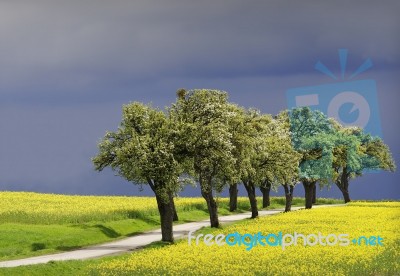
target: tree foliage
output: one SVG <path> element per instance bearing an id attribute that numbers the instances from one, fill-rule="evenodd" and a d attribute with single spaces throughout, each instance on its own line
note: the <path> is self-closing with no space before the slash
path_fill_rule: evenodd
<path id="1" fill-rule="evenodd" d="M 136 102 L 123 106 L 122 117 L 122 121 L 117 131 L 113 132 L 107 132 L 105 136 L 99 144 L 99 154 L 92 159 L 96 170 L 101 171 L 106 167 L 110 167 L 122 177 L 136 184 L 148 184 L 155 193 L 161 217 L 162 229 L 165 223 L 166 227 L 163 232 L 163 240 L 172 241 L 172 217 L 174 208 L 173 205 L 173 195 L 179 191 L 181 186 L 179 178 L 182 172 L 182 167 L 175 157 L 175 146 L 173 142 L 174 127 L 168 117 L 161 111 L 140 103 Z"/>
<path id="2" fill-rule="evenodd" d="M 219 193 L 228 185 L 237 197 L 237 185 L 242 181 L 248 193 L 253 217 L 258 215 L 256 196 L 256 187 L 263 192 L 263 206 L 268 206 L 269 191 L 282 185 L 285 189 L 286 201 L 286 211 L 290 210 L 294 187 L 300 180 L 305 188 L 306 208 L 311 208 L 317 182 L 322 186 L 334 182 L 343 193 L 346 202 L 350 200 L 348 189 L 350 179 L 361 176 L 367 170 L 381 170 L 394 171 L 396 167 L 388 146 L 379 137 L 374 137 L 355 127 L 344 127 L 319 111 L 314 111 L 307 107 L 296 108 L 284 111 L 273 117 L 258 110 L 241 107 L 228 101 L 228 94 L 224 91 L 204 89 L 187 90 L 179 89 L 176 102 L 164 112 L 145 104 L 134 102 L 123 106 L 122 120 L 116 132 L 107 132 L 99 144 L 99 154 L 92 159 L 96 170 L 101 171 L 108 166 L 122 177 L 135 184 L 149 185 L 155 194 L 160 213 L 163 241 L 173 241 L 172 222 L 174 211 L 174 197 L 191 178 L 199 182 L 202 196 L 206 200 L 212 227 L 219 227 L 217 203 L 214 196 L 215 192 Z"/>
<path id="3" fill-rule="evenodd" d="M 382 139 L 378 137 L 374 137 L 369 134 L 364 132 L 361 128 L 355 127 L 344 127 L 335 122 L 335 126 L 338 130 L 338 136 L 335 147 L 333 151 L 333 161 L 332 165 L 333 175 L 333 181 L 342 192 L 345 202 L 350 202 L 349 187 L 350 179 L 362 176 L 365 171 L 372 170 L 384 170 L 394 172 L 396 167 L 388 146 L 384 143 Z"/>
<path id="4" fill-rule="evenodd" d="M 180 160 L 185 164 L 186 172 L 194 177 L 199 181 L 202 195 L 206 200 L 210 214 L 211 227 L 219 227 L 216 202 L 213 195 L 213 191 L 221 192 L 227 180 L 234 177 L 234 173 L 235 159 L 232 153 L 234 149 L 231 139 L 232 135 L 229 131 L 229 122 L 234 115 L 230 110 L 227 94 L 225 91 L 199 89 L 187 91 L 182 90 L 178 91 L 178 97 L 177 101 L 170 109 L 170 115 L 177 129 L 176 145 L 177 149 L 180 154 Z"/>

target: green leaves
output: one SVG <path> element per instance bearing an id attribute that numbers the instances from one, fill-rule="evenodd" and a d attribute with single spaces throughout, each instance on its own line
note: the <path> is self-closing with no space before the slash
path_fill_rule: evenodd
<path id="1" fill-rule="evenodd" d="M 327 183 L 332 178 L 332 174 L 333 150 L 337 136 L 337 132 L 334 126 L 331 122 L 329 118 L 319 111 L 314 111 L 307 107 L 300 108 L 296 108 L 288 112 L 288 116 L 290 123 L 290 127 L 293 146 L 302 156 L 299 168 L 299 178 L 308 181 L 319 181 L 320 183 Z"/>
<path id="2" fill-rule="evenodd" d="M 213 185 L 207 189 L 214 188 L 220 191 L 226 179 L 233 176 L 233 169 L 235 162 L 233 154 L 234 146 L 232 143 L 232 135 L 229 130 L 229 123 L 232 116 L 227 99 L 227 93 L 222 91 L 201 89 L 188 91 L 184 93 L 181 91 L 176 104 L 171 107 L 170 112 L 170 116 L 178 129 L 175 139 L 178 154 L 181 155 L 177 158 L 185 163 L 186 170 L 199 180 L 204 179 L 208 180 L 207 185 Z"/>
<path id="3" fill-rule="evenodd" d="M 334 167 L 342 167 L 346 166 L 347 171 L 351 172 L 353 177 L 362 175 L 364 170 L 375 170 L 380 169 L 394 172 L 396 167 L 389 148 L 380 137 L 374 137 L 369 134 L 364 132 L 362 129 L 353 127 L 341 127 L 340 132 L 344 141 L 343 152 L 345 152 L 347 156 L 339 155 L 338 161 L 334 163 Z"/>
<path id="4" fill-rule="evenodd" d="M 116 132 L 107 132 L 99 144 L 99 154 L 92 159 L 96 170 L 100 171 L 109 166 L 124 178 L 137 184 L 149 184 L 154 189 L 163 193 L 178 192 L 184 184 L 203 179 L 208 183 L 206 188 L 221 191 L 225 184 L 250 181 L 258 187 L 267 181 L 275 187 L 282 184 L 293 185 L 300 180 L 321 182 L 339 181 L 344 171 L 350 177 L 360 176 L 367 169 L 379 169 L 394 171 L 396 167 L 388 147 L 379 137 L 373 137 L 356 127 L 343 127 L 333 119 L 327 117 L 322 113 L 306 107 L 284 111 L 274 117 L 268 114 L 261 114 L 257 109 L 246 109 L 228 101 L 228 94 L 223 91 L 202 89 L 188 90 L 180 89 L 177 93 L 177 101 L 165 112 L 144 104 L 135 102 L 123 106 L 122 120 Z"/>
<path id="5" fill-rule="evenodd" d="M 362 175 L 363 171 L 367 169 L 381 169 L 393 171 L 395 167 L 389 148 L 383 142 L 380 138 L 372 136 L 366 133 L 362 129 L 355 127 L 344 127 L 332 118 L 328 118 L 319 111 L 313 111 L 307 107 L 293 109 L 287 113 L 290 123 L 291 135 L 294 148 L 302 155 L 302 160 L 300 164 L 300 178 L 312 181 L 318 181 L 321 183 L 336 182 L 341 180 L 343 171 L 350 177 L 354 177 Z"/>
<path id="6" fill-rule="evenodd" d="M 294 183 L 297 178 L 299 155 L 293 148 L 291 143 L 289 130 L 284 120 L 273 119 L 271 115 L 266 114 L 262 114 L 257 110 L 252 109 L 246 110 L 242 108 L 234 107 L 236 114 L 231 124 L 232 139 L 235 146 L 234 155 L 236 159 L 236 173 L 243 182 L 250 182 L 257 186 L 261 186 L 267 181 L 275 186 L 285 183 Z"/>
<path id="7" fill-rule="evenodd" d="M 123 106 L 122 119 L 120 126 L 116 132 L 108 132 L 99 145 L 99 154 L 93 160 L 96 170 L 101 170 L 109 166 L 124 178 L 137 184 L 148 184 L 159 193 L 177 192 L 180 186 L 178 178 L 182 172 L 181 166 L 175 158 L 175 149 L 172 137 L 174 129 L 172 124 L 167 116 L 161 111 L 140 103 L 136 102 Z"/>

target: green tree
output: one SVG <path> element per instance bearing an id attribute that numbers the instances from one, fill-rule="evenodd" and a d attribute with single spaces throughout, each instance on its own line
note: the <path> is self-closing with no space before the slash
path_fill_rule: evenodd
<path id="1" fill-rule="evenodd" d="M 201 89 L 186 91 L 182 89 L 177 92 L 178 97 L 176 103 L 170 108 L 170 115 L 174 122 L 178 130 L 176 134 L 176 146 L 187 173 L 194 176 L 199 183 L 202 196 L 206 201 L 210 217 L 210 221 L 211 227 L 219 227 L 218 207 L 212 191 L 221 192 L 227 181 L 233 174 L 235 162 L 232 152 L 234 148 L 231 142 L 231 134 L 229 131 L 229 119 L 234 115 L 229 112 L 228 105 L 227 93 L 222 91 Z"/>
<path id="2" fill-rule="evenodd" d="M 253 218 L 258 216 L 257 200 L 255 192 L 257 187 L 264 191 L 268 189 L 275 188 L 282 183 L 292 183 L 292 179 L 296 179 L 298 168 L 299 154 L 293 149 L 290 138 L 289 128 L 285 128 L 281 120 L 273 119 L 269 114 L 262 114 L 257 110 L 252 109 L 245 111 L 242 109 L 238 114 L 238 119 L 233 121 L 237 127 L 233 133 L 233 139 L 235 147 L 234 155 L 236 160 L 236 174 L 239 175 L 246 190 L 249 198 Z M 269 191 L 263 194 L 263 207 L 269 200 Z"/>
<path id="3" fill-rule="evenodd" d="M 287 112 L 282 112 L 277 115 L 271 124 L 269 125 L 271 129 L 269 137 L 271 142 L 269 148 L 272 154 L 270 154 L 272 166 L 269 167 L 271 172 L 268 174 L 273 176 L 267 181 L 270 183 L 275 183 L 271 187 L 282 185 L 284 189 L 286 202 L 285 207 L 285 212 L 291 211 L 294 188 L 298 181 L 299 173 L 299 163 L 302 156 L 294 148 L 291 140 L 290 125 L 287 114 Z M 268 198 L 269 200 L 269 193 Z"/>
<path id="4" fill-rule="evenodd" d="M 173 242 L 173 225 L 174 207 L 173 198 L 174 194 L 178 192 L 181 187 L 179 177 L 182 172 L 181 166 L 175 157 L 173 138 L 174 130 L 174 126 L 164 112 L 140 103 L 135 102 L 123 106 L 122 115 L 122 121 L 117 131 L 113 132 L 107 132 L 105 136 L 99 144 L 99 154 L 92 159 L 96 170 L 101 171 L 106 167 L 110 167 L 124 178 L 136 184 L 148 184 L 154 193 L 156 198 L 160 215 L 162 237 L 162 241 Z"/>
<path id="5" fill-rule="evenodd" d="M 308 107 L 303 107 L 290 110 L 288 114 L 289 117 L 293 148 L 302 155 L 299 167 L 299 179 L 303 184 L 305 191 L 305 205 L 306 209 L 312 208 L 313 200 L 315 203 L 316 187 L 318 181 L 321 186 L 327 185 L 332 178 L 333 149 L 336 141 L 337 132 L 329 118 L 321 112 L 317 110 L 313 111 Z"/>
<path id="6" fill-rule="evenodd" d="M 229 121 L 229 131 L 231 134 L 231 142 L 233 146 L 232 153 L 235 159 L 235 167 L 234 165 L 235 172 L 233 177 L 228 175 L 227 180 L 229 187 L 229 195 L 230 199 L 229 204 L 231 212 L 237 210 L 238 186 L 241 180 L 241 175 L 243 175 L 244 171 L 248 169 L 250 165 L 250 160 L 249 135 L 248 137 L 249 131 L 248 126 L 246 122 L 246 110 L 242 107 L 238 106 L 234 104 L 228 104 L 228 111 L 231 115 Z"/>
<path id="7" fill-rule="evenodd" d="M 333 151 L 334 158 L 332 166 L 333 168 L 333 180 L 342 193 L 345 203 L 350 202 L 349 183 L 352 178 L 361 177 L 366 170 L 384 170 L 394 172 L 396 168 L 395 163 L 392 157 L 389 147 L 385 144 L 381 138 L 372 136 L 364 132 L 361 128 L 355 127 L 343 127 L 336 123 L 335 125 L 339 132 L 337 144 Z"/>
<path id="8" fill-rule="evenodd" d="M 267 177 L 268 166 L 267 162 L 268 156 L 268 149 L 267 140 L 268 130 L 267 126 L 271 122 L 272 118 L 271 116 L 262 114 L 257 110 L 251 109 L 245 113 L 242 117 L 244 120 L 243 136 L 242 143 L 241 163 L 239 173 L 242 182 L 247 192 L 250 203 L 252 215 L 251 218 L 256 218 L 258 215 L 258 210 L 256 194 L 256 187 L 260 187 Z"/>

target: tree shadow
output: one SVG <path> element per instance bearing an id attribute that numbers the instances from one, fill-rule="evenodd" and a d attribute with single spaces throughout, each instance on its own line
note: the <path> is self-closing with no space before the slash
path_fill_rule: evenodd
<path id="1" fill-rule="evenodd" d="M 95 225 L 92 227 L 95 227 L 101 230 L 103 234 L 110 238 L 116 238 L 121 236 L 120 234 L 113 229 L 100 224 Z"/>
<path id="2" fill-rule="evenodd" d="M 129 233 L 124 236 L 129 237 L 130 237 L 145 233 L 144 231 L 135 231 L 130 233 Z"/>
<path id="3" fill-rule="evenodd" d="M 138 211 L 129 211 L 128 214 L 128 218 L 131 219 L 136 219 L 141 220 L 149 224 L 158 224 L 160 223 L 159 219 L 159 215 L 157 214 L 148 216 L 144 216 L 142 212 Z"/>
<path id="4" fill-rule="evenodd" d="M 70 251 L 80 249 L 83 247 L 81 246 L 60 246 L 56 247 L 57 250 L 64 251 Z"/>
<path id="5" fill-rule="evenodd" d="M 37 251 L 42 250 L 46 248 L 46 245 L 43 243 L 32 243 L 31 246 L 31 250 L 33 251 Z"/>
<path id="6" fill-rule="evenodd" d="M 100 229 L 100 231 L 108 237 L 111 238 L 116 238 L 121 236 L 121 234 L 120 234 L 113 229 L 109 227 L 107 227 L 101 224 L 92 225 L 82 224 L 75 224 L 77 225 L 72 225 L 72 227 L 75 227 L 83 229 L 96 228 Z"/>

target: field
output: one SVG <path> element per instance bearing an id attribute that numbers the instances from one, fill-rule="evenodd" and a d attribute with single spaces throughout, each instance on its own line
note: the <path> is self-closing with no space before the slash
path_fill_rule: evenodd
<path id="1" fill-rule="evenodd" d="M 150 216 L 158 215 L 157 206 L 155 198 L 149 197 L 121 197 L 99 196 L 72 196 L 18 192 L 0 192 L 0 223 L 16 223 L 39 224 L 43 225 L 75 223 L 76 224 L 97 221 L 113 221 L 136 218 L 146 219 Z M 204 208 L 203 198 L 177 198 L 176 205 L 178 211 L 184 211 Z"/>
<path id="2" fill-rule="evenodd" d="M 8 268 L 0 268 L 0 275 L 233 275 L 249 275 L 249 271 L 258 275 L 398 275 L 400 271 L 400 236 L 397 229 L 400 224 L 400 202 L 353 202 L 347 206 L 304 210 L 247 220 L 217 229 L 205 228 L 193 234 L 227 234 L 236 232 L 240 234 L 275 233 L 291 234 L 295 232 L 303 234 L 349 234 L 350 244 L 346 246 L 302 245 L 288 246 L 283 250 L 281 246 L 253 246 L 249 251 L 245 245 L 239 246 L 207 246 L 203 243 L 188 245 L 187 238 L 172 245 L 156 243 L 143 250 L 128 254 L 83 261 L 53 262 L 48 264 Z M 51 195 L 45 194 L 0 192 L 0 258 L 4 260 L 68 250 L 86 245 L 126 237 L 150 229 L 159 227 L 159 219 L 154 198 L 138 197 L 108 197 Z M 192 221 L 207 218 L 206 207 L 202 198 L 177 198 L 176 205 L 181 222 Z M 383 246 L 366 245 L 364 240 L 359 244 L 353 244 L 350 240 L 361 237 L 379 236 L 383 238 Z M 218 199 L 221 214 L 229 214 L 227 198 Z M 247 198 L 239 198 L 239 212 L 248 211 L 249 206 Z M 284 199 L 273 197 L 271 208 L 283 207 Z M 305 204 L 301 198 L 294 198 L 294 204 L 298 206 Z M 335 200 L 320 199 L 319 203 L 341 203 Z"/>
<path id="3" fill-rule="evenodd" d="M 155 199 L 151 197 L 72 196 L 17 192 L 0 192 L 0 260 L 8 260 L 69 250 L 130 236 L 159 227 L 159 217 Z M 176 198 L 176 207 L 180 219 L 179 223 L 206 219 L 208 215 L 204 199 L 200 198 Z M 228 198 L 218 198 L 220 215 L 231 214 L 228 210 Z M 247 198 L 238 198 L 238 212 L 248 211 L 250 207 Z M 283 207 L 284 198 L 272 198 L 271 208 Z M 303 205 L 303 200 L 298 198 L 294 200 L 294 204 Z M 321 203 L 330 203 L 335 201 L 320 200 Z"/>
<path id="4" fill-rule="evenodd" d="M 307 235 L 321 233 L 322 235 L 346 233 L 350 235 L 350 240 L 363 236 L 379 236 L 383 238 L 383 246 L 366 245 L 363 239 L 360 245 L 351 243 L 347 246 L 325 246 L 321 245 L 305 246 L 300 242 L 298 246 L 289 246 L 283 250 L 280 246 L 272 247 L 254 246 L 249 252 L 245 246 L 221 246 L 215 245 L 207 246 L 203 243 L 189 245 L 187 240 L 163 248 L 151 249 L 132 254 L 130 258 L 105 262 L 94 267 L 92 273 L 104 275 L 248 275 L 249 271 L 262 275 L 398 275 L 400 271 L 400 236 L 397 229 L 400 224 L 400 203 L 352 203 L 350 206 L 305 210 L 245 221 L 220 230 L 208 232 L 216 235 L 220 233 L 226 234 L 231 233 L 276 233 L 280 232 L 292 234 L 295 232 Z"/>

